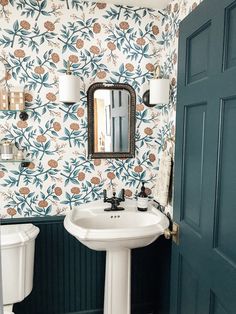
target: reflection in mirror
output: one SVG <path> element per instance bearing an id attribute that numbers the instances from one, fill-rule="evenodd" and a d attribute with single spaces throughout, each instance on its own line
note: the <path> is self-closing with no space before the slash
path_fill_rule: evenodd
<path id="1" fill-rule="evenodd" d="M 89 139 L 88 137 L 89 145 L 89 156 L 92 158 L 105 158 L 128 157 L 134 157 L 134 138 L 135 116 L 135 93 L 132 87 L 127 84 L 113 84 L 95 83 L 88 89 L 88 119 Z"/>
<path id="2" fill-rule="evenodd" d="M 94 143 L 96 152 L 128 152 L 129 140 L 127 136 L 128 132 L 128 123 L 130 96 L 128 90 L 114 90 L 100 89 L 95 91 L 94 96 L 94 137 L 95 142 Z"/>

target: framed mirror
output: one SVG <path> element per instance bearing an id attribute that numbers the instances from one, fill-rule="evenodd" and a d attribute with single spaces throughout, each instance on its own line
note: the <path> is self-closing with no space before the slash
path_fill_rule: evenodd
<path id="1" fill-rule="evenodd" d="M 136 97 L 134 89 L 130 85 L 118 83 L 113 84 L 101 83 L 94 83 L 89 87 L 87 95 L 88 105 L 88 152 L 89 158 L 132 158 L 135 154 L 135 115 Z"/>

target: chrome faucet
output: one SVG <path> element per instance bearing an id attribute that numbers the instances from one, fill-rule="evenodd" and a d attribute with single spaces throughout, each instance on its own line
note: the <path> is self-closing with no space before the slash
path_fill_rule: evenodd
<path id="1" fill-rule="evenodd" d="M 108 211 L 120 211 L 125 209 L 123 207 L 119 207 L 120 203 L 121 202 L 125 201 L 125 191 L 123 188 L 121 191 L 121 197 L 116 197 L 116 192 L 113 192 L 113 197 L 109 198 L 107 196 L 107 192 L 104 188 L 103 192 L 104 202 L 105 204 L 106 202 L 111 204 L 111 206 L 110 208 L 106 208 L 103 210 Z"/>

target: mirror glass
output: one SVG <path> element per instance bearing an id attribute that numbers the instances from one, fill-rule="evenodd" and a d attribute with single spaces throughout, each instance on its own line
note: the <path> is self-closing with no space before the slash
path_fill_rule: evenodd
<path id="1" fill-rule="evenodd" d="M 134 157 L 134 138 L 135 116 L 135 93 L 132 87 L 127 84 L 115 84 L 95 83 L 88 89 L 88 126 L 89 132 L 88 136 L 89 148 L 89 156 L 92 158 L 103 158 L 126 157 Z"/>

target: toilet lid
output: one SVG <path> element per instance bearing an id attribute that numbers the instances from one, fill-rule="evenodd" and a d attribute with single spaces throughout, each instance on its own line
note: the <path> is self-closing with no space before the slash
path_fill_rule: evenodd
<path id="1" fill-rule="evenodd" d="M 39 228 L 35 226 L 32 224 L 13 224 L 9 225 L 4 225 L 0 226 L 1 247 L 4 247 L 12 245 L 23 244 L 28 241 L 34 240 L 37 236 L 39 232 Z"/>

